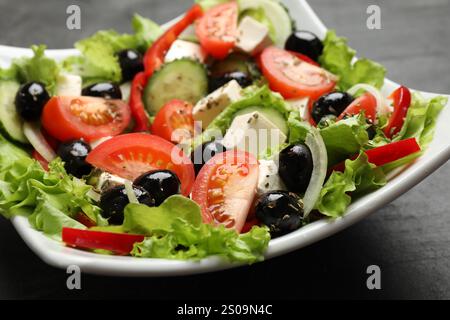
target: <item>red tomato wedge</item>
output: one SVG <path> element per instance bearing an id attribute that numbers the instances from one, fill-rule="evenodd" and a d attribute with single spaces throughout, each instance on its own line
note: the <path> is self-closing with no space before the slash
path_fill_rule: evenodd
<path id="1" fill-rule="evenodd" d="M 421 149 L 415 138 L 411 138 L 407 139 L 394 142 L 376 148 L 365 151 L 369 162 L 377 166 L 382 166 L 403 158 L 410 155 L 421 151 Z M 342 162 L 332 168 L 330 171 L 344 171 L 346 163 Z M 350 158 L 353 160 L 357 158 L 357 155 Z"/>
<path id="2" fill-rule="evenodd" d="M 63 228 L 62 233 L 62 241 L 66 243 L 69 246 L 86 249 L 100 249 L 112 251 L 117 254 L 126 255 L 130 253 L 133 249 L 134 244 L 141 242 L 146 238 L 141 235 L 136 235 L 120 233 L 103 232 L 70 228 Z"/>
<path id="3" fill-rule="evenodd" d="M 303 54 L 297 52 L 291 51 L 287 51 L 290 53 L 294 55 L 301 60 L 316 66 L 320 67 L 320 64 L 315 61 L 309 57 Z"/>
<path id="4" fill-rule="evenodd" d="M 217 6 L 207 11 L 204 15 L 198 22 L 196 26 L 196 33 L 204 50 L 216 59 L 224 59 L 231 51 L 234 48 L 237 37 L 238 21 L 238 6 L 236 2 L 229 2 Z"/>
<path id="5" fill-rule="evenodd" d="M 117 135 L 124 131 L 128 125 L 131 118 L 129 106 L 124 102 L 120 100 L 107 100 L 102 98 L 92 97 L 74 97 L 61 96 L 51 98 L 44 108 L 42 115 L 42 124 L 47 133 L 53 137 L 61 141 L 66 141 L 76 139 L 83 139 L 89 141 L 96 140 L 103 137 Z"/>
<path id="6" fill-rule="evenodd" d="M 255 192 L 257 184 L 259 167 L 256 158 L 246 152 L 235 150 L 231 150 L 226 152 L 218 154 L 208 161 L 200 171 L 194 184 L 192 195 L 192 199 L 200 205 L 204 222 L 209 223 L 222 224 L 229 228 L 233 228 L 239 233 L 243 228 L 255 196 Z"/>
<path id="7" fill-rule="evenodd" d="M 265 49 L 260 56 L 260 62 L 263 74 L 268 79 L 271 89 L 280 93 L 287 99 L 305 97 L 309 97 L 313 100 L 315 100 L 324 94 L 332 91 L 335 87 L 337 78 L 332 74 L 325 70 L 317 66 L 302 60 L 292 53 L 273 46 Z"/>
<path id="8" fill-rule="evenodd" d="M 366 93 L 361 96 L 355 99 L 341 114 L 338 118 L 338 121 L 342 119 L 346 116 L 356 115 L 364 111 L 365 117 L 373 123 L 376 119 L 377 109 L 377 102 L 374 96 L 370 93 Z"/>
<path id="9" fill-rule="evenodd" d="M 144 133 L 132 133 L 114 137 L 102 143 L 90 152 L 86 161 L 95 167 L 127 179 L 133 180 L 144 173 L 153 170 L 165 169 L 173 171 L 181 181 L 181 191 L 183 195 L 188 196 L 195 179 L 194 167 L 189 157 L 186 156 L 183 151 L 169 141 L 157 136 Z"/>
<path id="10" fill-rule="evenodd" d="M 393 99 L 394 111 L 390 117 L 389 122 L 387 126 L 384 130 L 385 135 L 389 138 L 393 137 L 395 135 L 400 131 L 403 126 L 404 121 L 407 115 L 408 110 L 411 104 L 411 93 L 409 89 L 403 86 L 401 86 L 396 90 L 392 93 L 391 98 Z"/>
<path id="11" fill-rule="evenodd" d="M 152 133 L 176 144 L 181 143 L 188 140 L 194 136 L 194 119 L 192 115 L 192 111 L 193 107 L 190 103 L 179 100 L 172 100 L 162 107 L 160 111 L 157 114 L 151 128 Z"/>

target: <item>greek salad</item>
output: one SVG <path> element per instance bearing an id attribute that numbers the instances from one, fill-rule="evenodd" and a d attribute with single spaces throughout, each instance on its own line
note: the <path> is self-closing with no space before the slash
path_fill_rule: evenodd
<path id="1" fill-rule="evenodd" d="M 437 117 L 447 102 L 443 96 L 428 100 L 402 85 L 386 97 L 381 94 L 385 73 L 384 66 L 365 58 L 355 60 L 355 51 L 348 46 L 347 41 L 330 30 L 322 40 L 311 31 L 298 29 L 283 4 L 275 0 L 199 0 L 178 20 L 165 29 L 139 15 L 133 16 L 133 34 L 122 34 L 112 30 L 100 31 L 74 44 L 80 53 L 58 62 L 45 55 L 45 46 L 32 46 L 33 56 L 15 58 L 9 67 L 0 68 L 0 212 L 4 217 L 26 216 L 33 228 L 69 246 L 102 254 L 130 255 L 135 257 L 196 260 L 215 255 L 237 262 L 250 263 L 262 260 L 270 240 L 291 233 L 316 220 L 342 217 L 352 200 L 384 186 L 391 172 L 410 163 L 420 156 L 432 139 Z"/>

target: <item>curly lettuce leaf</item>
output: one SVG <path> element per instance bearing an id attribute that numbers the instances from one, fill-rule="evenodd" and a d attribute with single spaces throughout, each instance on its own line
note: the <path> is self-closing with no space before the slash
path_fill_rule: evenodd
<path id="1" fill-rule="evenodd" d="M 239 235 L 233 229 L 228 229 L 221 225 L 217 226 L 202 223 L 200 207 L 190 199 L 179 195 L 175 195 L 169 198 L 158 207 L 149 207 L 138 204 L 129 204 L 125 210 L 125 219 L 122 228 L 124 232 L 143 234 L 147 236 L 143 242 L 135 244 L 132 255 L 138 257 L 186 260 L 198 260 L 210 256 L 217 255 L 232 261 L 247 263 L 253 263 L 263 259 L 263 254 L 267 247 L 270 237 L 268 229 L 264 227 L 255 227 L 248 233 Z"/>
<path id="2" fill-rule="evenodd" d="M 201 6 L 204 10 L 207 10 L 224 3 L 232 1 L 230 0 L 195 0 L 195 2 Z"/>
<path id="3" fill-rule="evenodd" d="M 416 138 L 422 149 L 425 149 L 432 141 L 437 120 L 440 113 L 446 105 L 448 101 L 447 97 L 440 96 L 427 100 L 419 92 L 413 92 L 412 99 L 405 121 L 401 130 L 393 139 L 393 141 L 397 141 L 412 138 Z"/>
<path id="4" fill-rule="evenodd" d="M 56 85 L 57 77 L 59 73 L 59 67 L 55 60 L 52 59 L 45 56 L 46 45 L 40 45 L 38 46 L 34 45 L 31 48 L 33 52 L 33 57 L 29 58 L 23 58 L 15 59 L 11 68 L 7 71 L 2 71 L 2 73 L 12 76 L 14 73 L 16 76 L 16 80 L 22 83 L 26 82 L 35 81 L 42 82 L 50 93 L 54 92 Z"/>
<path id="5" fill-rule="evenodd" d="M 159 26 L 153 22 L 138 15 L 134 15 L 132 24 L 135 34 L 121 34 L 113 30 L 102 30 L 85 39 L 79 41 L 75 43 L 75 47 L 81 52 L 81 56 L 76 56 L 70 57 L 63 62 L 64 69 L 72 73 L 79 74 L 83 79 L 84 85 L 102 80 L 103 81 L 121 82 L 121 71 L 119 62 L 116 54 L 120 51 L 126 49 L 132 49 L 144 52 L 153 41 L 161 34 L 161 30 Z"/>
<path id="6" fill-rule="evenodd" d="M 345 165 L 345 172 L 340 172 L 334 171 L 326 182 L 321 191 L 316 207 L 321 213 L 329 217 L 337 218 L 343 215 L 350 204 L 353 197 L 358 197 L 378 189 L 386 184 L 386 178 L 382 169 L 368 162 L 367 155 L 362 151 L 356 160 L 346 160 Z"/>
<path id="7" fill-rule="evenodd" d="M 369 126 L 366 122 L 366 120 L 363 114 L 359 114 L 359 115 L 336 122 L 320 130 L 323 139 L 328 152 L 328 163 L 329 167 L 337 164 L 353 155 L 358 154 L 361 149 L 369 140 L 368 134 L 366 130 Z"/>
<path id="8" fill-rule="evenodd" d="M 108 223 L 100 216 L 100 210 L 86 194 L 92 189 L 82 181 L 67 174 L 62 162 L 58 159 L 49 164 L 49 172 L 45 171 L 38 162 L 21 153 L 17 153 L 15 157 L 10 157 L 6 159 L 1 159 L 0 178 L 0 213 L 8 218 L 17 215 L 23 215 L 28 216 L 31 225 L 38 230 L 42 231 L 50 236 L 58 238 L 63 227 L 72 227 L 85 228 L 79 223 L 74 219 L 79 212 L 83 212 L 100 226 Z M 4 143 L 0 144 L 4 149 Z"/>
<path id="9" fill-rule="evenodd" d="M 334 30 L 329 30 L 323 42 L 324 46 L 323 53 L 319 59 L 321 66 L 339 77 L 338 85 L 339 89 L 345 91 L 357 84 L 364 83 L 372 85 L 380 89 L 383 85 L 386 72 L 385 68 L 381 65 L 371 60 L 364 58 L 360 59 L 353 63 L 356 52 L 348 46 L 346 38 L 338 37 Z"/>

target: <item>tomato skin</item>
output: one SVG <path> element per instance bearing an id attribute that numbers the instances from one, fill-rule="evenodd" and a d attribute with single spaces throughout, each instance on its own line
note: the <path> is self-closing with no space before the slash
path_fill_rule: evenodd
<path id="1" fill-rule="evenodd" d="M 399 132 L 403 126 L 404 121 L 407 115 L 408 110 L 411 104 L 411 99 L 412 99 L 410 90 L 406 87 L 402 86 L 396 90 L 392 93 L 391 97 L 393 98 L 394 110 L 390 118 L 387 126 L 384 130 L 385 135 L 389 138 L 391 138 Z"/>
<path id="2" fill-rule="evenodd" d="M 377 107 L 377 102 L 374 96 L 370 93 L 366 93 L 361 96 L 357 98 L 339 115 L 338 120 L 342 120 L 346 116 L 358 115 L 363 110 L 365 114 L 365 117 L 373 123 L 376 119 Z"/>
<path id="3" fill-rule="evenodd" d="M 153 122 L 151 129 L 152 133 L 174 143 L 181 143 L 187 139 L 194 136 L 194 119 L 192 113 L 193 106 L 190 103 L 175 99 L 176 100 L 169 101 L 157 114 Z M 177 129 L 181 131 L 182 136 L 172 136 Z"/>
<path id="4" fill-rule="evenodd" d="M 330 92 L 335 88 L 337 78 L 327 71 L 317 66 L 300 59 L 293 53 L 272 46 L 265 49 L 260 56 L 260 62 L 262 71 L 264 75 L 268 80 L 271 89 L 282 94 L 284 98 L 288 99 L 297 98 L 308 97 L 315 100 L 324 94 Z"/>
<path id="5" fill-rule="evenodd" d="M 316 61 L 305 55 L 297 52 L 291 51 L 287 51 L 290 53 L 294 55 L 301 60 L 302 60 L 313 65 L 320 67 L 320 64 L 316 62 Z"/>
<path id="6" fill-rule="evenodd" d="M 192 199 L 200 205 L 204 224 L 205 223 L 224 224 L 227 228 L 234 228 L 237 232 L 241 232 L 245 224 L 255 196 L 259 169 L 257 160 L 250 154 L 246 152 L 235 150 L 231 150 L 216 155 L 206 163 L 200 171 L 194 184 L 192 191 Z M 214 192 L 218 190 L 222 190 L 217 194 Z M 220 212 L 218 216 L 216 212 Z"/>
<path id="7" fill-rule="evenodd" d="M 87 141 L 97 140 L 97 139 L 108 136 L 114 136 L 120 134 L 129 124 L 131 117 L 129 106 L 124 102 L 120 100 L 107 100 L 102 98 L 90 97 L 78 97 L 58 96 L 50 99 L 44 107 L 41 120 L 44 128 L 48 134 L 60 141 L 65 141 L 79 139 L 83 139 Z M 99 120 L 90 118 L 85 121 L 77 114 L 84 114 L 87 109 L 88 117 L 94 116 L 106 117 Z M 86 123 L 90 121 L 103 121 L 99 124 Z M 77 111 L 73 111 L 75 106 Z"/>
<path id="8" fill-rule="evenodd" d="M 216 59 L 224 59 L 231 51 L 234 48 L 237 37 L 238 19 L 238 6 L 236 2 L 228 2 L 230 3 L 221 4 L 207 11 L 203 17 L 198 22 L 196 26 L 196 33 L 204 50 Z"/>
<path id="9" fill-rule="evenodd" d="M 182 150 L 168 141 L 158 136 L 144 133 L 132 133 L 116 136 L 102 143 L 90 152 L 85 161 L 96 167 L 129 180 L 133 180 L 144 173 L 153 170 L 165 169 L 173 171 L 181 181 L 181 191 L 183 195 L 188 196 L 195 179 L 194 167 L 189 157 L 186 156 Z"/>
<path id="10" fill-rule="evenodd" d="M 86 249 L 101 249 L 111 251 L 117 254 L 124 255 L 128 255 L 133 249 L 135 243 L 141 242 L 146 238 L 142 235 L 136 235 L 120 233 L 103 232 L 70 228 L 65 227 L 62 231 L 62 241 L 71 246 Z"/>

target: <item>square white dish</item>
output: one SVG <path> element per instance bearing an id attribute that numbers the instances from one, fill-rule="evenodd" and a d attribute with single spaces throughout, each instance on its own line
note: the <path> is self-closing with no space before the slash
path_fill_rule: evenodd
<path id="1" fill-rule="evenodd" d="M 450 125 L 450 109 L 448 105 L 440 116 L 436 130 L 434 141 L 424 155 L 407 169 L 390 181 L 385 187 L 354 202 L 349 208 L 345 216 L 336 220 L 324 220 L 316 222 L 286 236 L 271 241 L 266 256 L 266 260 L 301 248 L 311 244 L 342 230 L 364 218 L 371 213 L 387 204 L 417 184 L 443 164 L 450 158 Z M 32 229 L 25 218 L 15 217 L 12 221 L 15 227 L 28 246 L 42 259 L 47 263 L 56 267 L 65 268 L 69 265 L 78 265 L 83 272 L 117 276 L 165 276 L 190 274 L 214 271 L 230 268 L 238 265 L 228 263 L 218 258 L 206 259 L 198 262 L 175 261 L 156 259 L 140 259 L 128 257 L 105 256 L 68 248 Z M 299 28 L 314 31 L 320 38 L 326 34 L 326 28 L 304 0 L 284 0 Z M 0 46 L 0 65 L 7 65 L 12 58 L 31 54 L 29 49 Z M 72 49 L 67 50 L 48 50 L 46 54 L 59 60 L 77 52 Z M 387 79 L 382 92 L 387 95 L 399 85 Z M 428 99 L 436 94 L 423 93 Z"/>

